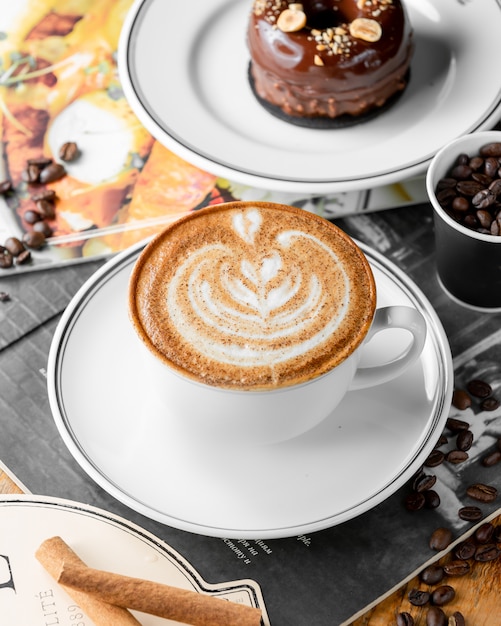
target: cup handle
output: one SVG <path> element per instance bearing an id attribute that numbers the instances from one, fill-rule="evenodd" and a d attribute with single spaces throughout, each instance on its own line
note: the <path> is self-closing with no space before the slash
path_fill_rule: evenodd
<path id="1" fill-rule="evenodd" d="M 365 341 L 366 344 L 376 333 L 392 328 L 399 328 L 408 330 L 412 335 L 412 341 L 404 353 L 392 361 L 369 367 L 359 367 L 349 388 L 351 390 L 361 389 L 384 383 L 396 377 L 419 357 L 422 351 L 426 337 L 426 323 L 421 313 L 414 308 L 407 306 L 390 306 L 377 309 L 371 328 Z"/>

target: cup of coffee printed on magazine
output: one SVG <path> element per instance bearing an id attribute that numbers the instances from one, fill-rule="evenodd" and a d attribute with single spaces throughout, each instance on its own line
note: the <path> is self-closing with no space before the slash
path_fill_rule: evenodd
<path id="1" fill-rule="evenodd" d="M 347 234 L 325 219 L 300 209 L 268 202 L 231 202 L 193 212 L 172 224 L 146 246 L 135 263 L 129 284 L 129 315 L 146 360 L 137 366 L 147 368 L 151 388 L 145 391 L 161 419 L 173 421 L 191 435 L 221 440 L 238 437 L 253 445 L 284 441 L 312 429 L 333 412 L 347 392 L 387 382 L 402 373 L 421 353 L 426 337 L 426 324 L 421 314 L 411 306 L 376 307 L 376 286 L 371 268 L 363 252 Z M 375 334 L 397 328 L 406 330 L 400 354 L 388 362 L 359 367 L 364 346 Z"/>

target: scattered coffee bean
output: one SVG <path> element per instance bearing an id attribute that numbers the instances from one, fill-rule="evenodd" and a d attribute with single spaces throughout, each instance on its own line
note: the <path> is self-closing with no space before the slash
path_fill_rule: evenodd
<path id="1" fill-rule="evenodd" d="M 433 531 L 429 541 L 429 545 L 431 549 L 438 551 L 444 550 L 451 543 L 453 536 L 452 532 L 449 528 L 441 527 Z"/>
<path id="2" fill-rule="evenodd" d="M 455 592 L 454 588 L 450 585 L 442 585 L 433 590 L 431 597 L 431 601 L 433 605 L 438 606 L 442 606 L 448 603 L 453 600 L 455 596 Z"/>
<path id="3" fill-rule="evenodd" d="M 432 606 L 427 610 L 426 617 L 426 626 L 447 626 L 447 618 L 443 610 L 436 606 Z"/>
<path id="4" fill-rule="evenodd" d="M 56 181 L 60 179 L 66 175 L 66 170 L 61 164 L 53 162 L 48 165 L 40 172 L 39 177 L 40 182 L 44 184 Z"/>
<path id="5" fill-rule="evenodd" d="M 498 558 L 501 552 L 497 546 L 497 545 L 493 543 L 489 543 L 478 546 L 475 552 L 474 559 L 479 562 L 487 562 L 495 560 Z"/>
<path id="6" fill-rule="evenodd" d="M 422 492 L 426 491 L 434 486 L 437 480 L 435 475 L 429 475 L 422 473 L 417 476 L 413 482 L 413 489 L 418 492 Z"/>
<path id="7" fill-rule="evenodd" d="M 445 458 L 445 454 L 441 451 L 435 448 L 429 455 L 423 464 L 427 467 L 435 467 L 443 463 Z"/>
<path id="8" fill-rule="evenodd" d="M 492 394 L 492 390 L 491 386 L 487 383 L 481 380 L 476 379 L 471 381 L 467 384 L 467 388 L 470 394 L 476 397 L 481 398 L 486 398 Z"/>
<path id="9" fill-rule="evenodd" d="M 427 604 L 430 600 L 430 594 L 429 592 L 414 588 L 409 592 L 408 596 L 409 602 L 415 606 L 423 606 Z"/>
<path id="10" fill-rule="evenodd" d="M 31 198 L 35 203 L 42 200 L 53 201 L 55 201 L 56 196 L 56 192 L 54 190 L 50 189 L 44 189 L 32 195 Z"/>
<path id="11" fill-rule="evenodd" d="M 435 446 L 435 448 L 438 448 L 444 445 L 447 445 L 448 443 L 448 438 L 442 433 L 439 438 Z"/>
<path id="12" fill-rule="evenodd" d="M 417 492 L 412 492 L 407 495 L 404 502 L 405 506 L 408 511 L 417 511 L 423 508 L 426 502 L 423 493 Z"/>
<path id="13" fill-rule="evenodd" d="M 439 494 L 435 491 L 430 489 L 424 492 L 425 500 L 425 507 L 429 509 L 437 509 L 440 505 L 440 498 Z"/>
<path id="14" fill-rule="evenodd" d="M 471 569 L 469 562 L 467 560 L 460 559 L 456 560 L 453 560 L 446 564 L 445 564 L 443 568 L 445 573 L 449 576 L 463 576 L 469 573 Z M 473 546 L 473 556 L 477 547 Z"/>
<path id="15" fill-rule="evenodd" d="M 470 522 L 479 521 L 482 517 L 482 512 L 480 508 L 475 506 L 466 506 L 459 509 L 458 514 L 461 520 L 468 521 L 472 521 Z"/>
<path id="16" fill-rule="evenodd" d="M 446 421 L 446 426 L 451 432 L 456 433 L 460 432 L 462 430 L 467 430 L 470 428 L 470 424 L 462 420 L 454 418 L 448 418 Z"/>
<path id="17" fill-rule="evenodd" d="M 482 410 L 487 411 L 493 411 L 500 407 L 500 403 L 495 397 L 491 396 L 482 400 L 481 405 L 480 405 Z"/>
<path id="18" fill-rule="evenodd" d="M 471 539 L 467 539 L 457 545 L 454 551 L 455 556 L 459 559 L 463 560 L 467 560 L 473 557 L 476 549 L 476 545 Z"/>
<path id="19" fill-rule="evenodd" d="M 454 464 L 458 464 L 466 461 L 469 457 L 468 453 L 462 450 L 456 450 L 452 450 L 447 453 L 445 458 L 447 462 Z"/>
<path id="20" fill-rule="evenodd" d="M 402 612 L 397 615 L 396 622 L 397 626 L 414 626 L 415 622 L 412 616 L 412 615 L 407 612 Z"/>
<path id="21" fill-rule="evenodd" d="M 40 249 L 45 243 L 47 238 L 52 236 L 53 230 L 47 220 L 53 220 L 56 216 L 55 206 L 56 192 L 51 189 L 43 189 L 32 193 L 31 198 L 35 204 L 36 208 L 26 210 L 22 216 L 24 223 L 30 225 L 31 229 L 24 233 L 21 243 L 17 237 L 9 237 L 4 246 L 0 246 L 0 268 L 5 269 L 11 268 L 15 262 L 20 265 L 30 262 L 32 258 L 30 250 L 25 248 Z M 55 162 L 49 157 L 28 158 L 25 169 L 21 173 L 21 178 L 29 184 L 48 183 L 58 180 L 67 174 L 63 165 Z M 79 150 L 74 142 L 68 142 L 61 148 L 68 161 L 77 157 Z M 0 185 L 0 194 L 5 194 L 14 190 L 10 180 L 4 180 Z"/>
<path id="22" fill-rule="evenodd" d="M 480 525 L 476 530 L 474 534 L 474 537 L 477 542 L 481 544 L 485 544 L 490 543 L 492 539 L 494 534 L 494 526 L 490 523 L 486 522 L 486 523 Z"/>
<path id="23" fill-rule="evenodd" d="M 487 485 L 480 483 L 476 483 L 471 485 L 467 488 L 466 492 L 469 497 L 484 503 L 488 503 L 492 502 L 496 499 L 498 494 L 497 489 L 493 486 Z"/>
<path id="24" fill-rule="evenodd" d="M 64 143 L 61 147 L 59 151 L 59 158 L 65 162 L 69 162 L 73 161 L 78 157 L 80 153 L 77 144 L 74 142 L 71 141 Z"/>
<path id="25" fill-rule="evenodd" d="M 0 291 L 0 302 L 9 302 L 11 299 L 10 295 L 6 292 L 2 291 Z"/>
<path id="26" fill-rule="evenodd" d="M 34 249 L 40 249 L 44 245 L 46 240 L 45 236 L 42 232 L 32 231 L 30 232 L 26 232 L 23 236 L 23 241 L 29 248 Z"/>
<path id="27" fill-rule="evenodd" d="M 51 227 L 46 220 L 42 220 L 40 221 L 35 223 L 32 230 L 35 232 L 40 232 L 47 238 L 52 236 L 53 232 L 52 228 Z"/>
<path id="28" fill-rule="evenodd" d="M 39 182 L 40 170 L 37 165 L 32 164 L 27 166 L 25 170 L 22 172 L 21 176 L 24 181 L 29 184 L 34 184 Z"/>
<path id="29" fill-rule="evenodd" d="M 497 526 L 487 522 L 478 527 L 472 536 L 456 546 L 451 554 L 452 559 L 443 565 L 433 564 L 423 570 L 419 576 L 421 582 L 430 586 L 442 583 L 444 576 L 454 577 L 465 576 L 471 573 L 474 562 L 486 563 L 501 558 L 501 525 Z M 413 478 L 411 484 L 413 491 L 407 498 L 406 503 L 410 509 L 417 510 L 425 506 L 431 508 L 440 505 L 440 498 L 433 488 L 437 478 L 428 474 L 425 468 L 438 466 L 445 460 L 454 463 L 458 463 L 468 459 L 468 452 L 473 444 L 474 436 L 467 421 L 449 417 L 446 427 L 455 437 L 455 448 L 445 453 L 437 449 L 449 442 L 443 432 L 432 453 L 428 456 L 421 469 Z M 456 595 L 452 585 L 442 584 L 433 590 L 425 591 L 415 588 L 410 591 L 408 597 L 411 604 L 421 607 L 430 604 L 426 613 L 426 624 L 454 626 L 466 626 L 465 618 L 461 612 L 455 611 L 448 619 L 440 607 L 452 601 Z M 479 399 L 478 406 L 483 410 L 493 410 L 499 407 L 499 403 L 492 395 L 492 387 L 482 380 L 474 379 L 468 383 L 468 391 L 456 392 L 452 402 L 457 407 L 469 408 L 473 403 L 472 396 Z M 474 483 L 467 488 L 466 495 L 482 503 L 492 503 L 497 497 L 497 488 L 483 483 Z M 437 551 L 445 550 L 453 540 L 452 532 L 445 528 L 437 528 L 429 540 L 430 548 Z M 483 514 L 479 506 L 464 506 L 458 510 L 458 518 L 471 522 L 481 521 Z M 482 465 L 488 466 L 501 462 L 501 437 L 496 440 L 496 448 L 482 459 Z M 407 626 L 403 612 L 397 618 L 397 626 Z M 501 172 L 498 185 L 501 191 Z M 500 199 L 500 221 L 501 219 L 501 197 Z"/>
<path id="30" fill-rule="evenodd" d="M 425 583 L 430 585 L 434 585 L 442 581 L 445 575 L 445 571 L 443 567 L 437 564 L 433 564 L 428 566 L 420 573 L 420 577 L 421 581 Z"/>
<path id="31" fill-rule="evenodd" d="M 473 435 L 472 431 L 468 430 L 464 430 L 459 432 L 456 439 L 456 446 L 458 450 L 463 451 L 467 451 L 471 448 L 473 441 Z"/>
<path id="32" fill-rule="evenodd" d="M 464 410 L 471 407 L 472 402 L 471 398 L 468 393 L 464 390 L 460 389 L 455 389 L 453 395 L 452 404 L 460 410 Z"/>
<path id="33" fill-rule="evenodd" d="M 12 254 L 5 248 L 2 246 L 0 250 L 0 268 L 3 269 L 8 269 L 12 267 L 14 263 L 14 258 Z"/>
<path id="34" fill-rule="evenodd" d="M 449 617 L 448 622 L 448 626 L 466 626 L 466 622 L 464 617 L 463 614 L 458 611 L 456 611 L 450 616 Z"/>
<path id="35" fill-rule="evenodd" d="M 484 467 L 491 467 L 501 462 L 501 450 L 498 449 L 490 453 L 489 453 L 482 458 L 481 463 Z"/>
<path id="36" fill-rule="evenodd" d="M 24 213 L 23 218 L 26 223 L 32 225 L 37 222 L 41 220 L 42 218 L 41 214 L 37 211 L 32 210 L 28 210 Z"/>
<path id="37" fill-rule="evenodd" d="M 25 249 L 24 251 L 19 254 L 16 258 L 16 263 L 19 265 L 23 265 L 28 263 L 31 262 L 32 258 L 31 253 L 30 251 Z"/>
<path id="38" fill-rule="evenodd" d="M 55 218 L 55 206 L 52 201 L 48 200 L 41 199 L 36 202 L 37 211 L 41 219 L 47 219 L 51 220 Z"/>
<path id="39" fill-rule="evenodd" d="M 4 246 L 12 256 L 17 256 L 25 250 L 25 246 L 23 244 L 18 238 L 14 237 L 8 237 L 4 243 Z"/>

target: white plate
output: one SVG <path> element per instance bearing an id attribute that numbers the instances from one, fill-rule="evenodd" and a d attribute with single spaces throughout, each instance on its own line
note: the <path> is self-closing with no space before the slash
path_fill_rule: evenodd
<path id="1" fill-rule="evenodd" d="M 416 46 L 408 88 L 393 108 L 370 122 L 342 130 L 315 130 L 300 128 L 277 119 L 265 111 L 252 95 L 247 78 L 249 57 L 246 45 L 246 26 L 252 0 L 191 0 L 187 3 L 158 0 L 136 0 L 125 22 L 120 42 L 118 63 L 121 81 L 130 104 L 142 123 L 158 140 L 187 161 L 225 178 L 244 184 L 274 190 L 317 194 L 366 188 L 392 183 L 424 172 L 432 156 L 445 144 L 460 135 L 494 126 L 500 116 L 501 82 L 490 76 L 489 61 L 501 58 L 501 9 L 499 0 L 483 0 L 480 9 L 477 3 L 458 0 L 407 0 L 406 4 L 415 33 Z"/>
<path id="2" fill-rule="evenodd" d="M 146 393 L 148 374 L 141 365 L 140 346 L 128 322 L 127 289 L 130 272 L 142 246 L 136 246 L 107 263 L 81 288 L 67 308 L 55 332 L 48 363 L 48 388 L 52 412 L 61 436 L 78 463 L 101 486 L 119 500 L 144 515 L 177 528 L 218 537 L 273 538 L 298 535 L 335 525 L 370 509 L 402 486 L 422 464 L 444 428 L 452 396 L 452 361 L 447 339 L 435 312 L 418 288 L 397 268 L 375 252 L 362 246 L 372 265 L 378 289 L 378 305 L 405 304 L 419 308 L 429 325 L 426 343 L 419 361 L 394 381 L 375 388 L 349 393 L 338 408 L 319 426 L 296 439 L 264 447 L 253 447 L 236 438 L 231 446 L 216 448 L 193 435 L 188 439 L 174 431 L 167 413 L 162 429 L 149 427 Z M 398 346 L 387 330 L 384 342 L 371 341 L 372 350 L 385 352 L 389 361 Z M 366 364 L 371 358 L 371 351 L 366 351 Z"/>
<path id="3" fill-rule="evenodd" d="M 206 593 L 262 609 L 265 623 L 269 624 L 259 586 L 251 579 L 213 585 L 206 583 L 186 560 L 168 545 L 145 530 L 119 517 L 97 508 L 71 501 L 42 496 L 22 495 L 0 495 L 0 565 L 1 623 L 15 626 L 89 623 L 65 591 L 59 587 L 36 559 L 35 552 L 44 540 L 59 535 L 89 566 L 129 576 L 151 580 L 193 591 Z M 174 622 L 141 613 L 133 612 L 144 626 L 160 626 Z"/>

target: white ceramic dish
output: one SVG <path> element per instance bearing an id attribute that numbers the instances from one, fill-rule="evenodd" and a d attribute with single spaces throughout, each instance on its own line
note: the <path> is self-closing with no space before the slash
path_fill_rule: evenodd
<path id="1" fill-rule="evenodd" d="M 249 445 L 241 437 L 220 447 L 192 433 L 189 437 L 177 432 L 167 418 L 161 428 L 149 426 L 148 399 L 144 392 L 148 373 L 140 366 L 139 345 L 128 320 L 127 291 L 129 276 L 142 244 L 122 253 L 105 265 L 81 288 L 67 308 L 55 332 L 48 362 L 48 391 L 55 422 L 64 441 L 79 464 L 101 487 L 135 510 L 158 521 L 185 530 L 218 537 L 277 538 L 320 530 L 347 520 L 377 505 L 404 484 L 421 465 L 443 430 L 452 399 L 453 369 L 448 341 L 433 309 L 419 289 L 397 268 L 376 252 L 362 246 L 373 268 L 378 290 L 378 306 L 397 303 L 418 307 L 427 321 L 428 333 L 421 359 L 395 380 L 375 388 L 348 393 L 335 412 L 316 428 L 290 441 L 262 447 Z M 383 345 L 375 339 L 366 349 L 365 364 L 370 363 L 372 351 L 386 351 L 388 360 L 396 349 L 387 330 Z"/>
<path id="2" fill-rule="evenodd" d="M 215 585 L 206 583 L 186 560 L 168 545 L 145 530 L 119 517 L 97 508 L 72 501 L 34 495 L 0 495 L 0 561 L 2 601 L 1 606 L 2 624 L 13 626 L 89 623 L 75 603 L 55 582 L 35 558 L 35 552 L 44 540 L 59 535 L 89 566 L 129 576 L 151 580 L 193 591 L 207 593 L 262 609 L 265 623 L 269 624 L 260 588 L 253 580 L 243 580 Z M 134 613 L 144 626 L 161 626 L 167 624 L 166 620 L 142 613 Z"/>
<path id="3" fill-rule="evenodd" d="M 500 117 L 501 89 L 499 81 L 477 78 L 487 59 L 498 59 L 501 53 L 501 9 L 499 0 L 483 0 L 481 11 L 476 3 L 453 0 L 407 0 L 406 4 L 415 33 L 416 46 L 408 88 L 393 108 L 370 122 L 342 130 L 312 130 L 298 127 L 276 119 L 262 108 L 253 97 L 247 79 L 248 56 L 245 35 L 251 0 L 191 0 L 190 4 L 165 2 L 161 0 L 136 0 L 125 21 L 120 42 L 118 63 L 121 82 L 131 106 L 143 124 L 158 140 L 180 156 L 205 170 L 246 185 L 275 190 L 317 194 L 366 188 L 395 182 L 424 172 L 432 156 L 444 145 L 460 135 L 492 127 Z"/>

